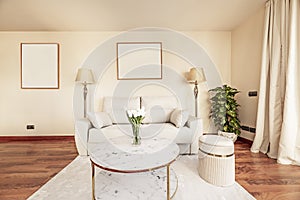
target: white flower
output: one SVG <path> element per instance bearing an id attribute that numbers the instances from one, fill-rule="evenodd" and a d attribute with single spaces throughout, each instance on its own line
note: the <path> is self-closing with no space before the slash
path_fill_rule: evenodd
<path id="1" fill-rule="evenodd" d="M 142 109 L 138 109 L 138 115 L 144 117 L 145 117 L 145 107 L 140 108 Z"/>
<path id="2" fill-rule="evenodd" d="M 129 117 L 133 117 L 133 113 L 132 110 L 127 110 L 127 113 Z"/>
<path id="3" fill-rule="evenodd" d="M 132 113 L 133 117 L 135 117 L 135 118 L 139 116 L 138 113 L 138 111 L 137 110 L 133 110 Z"/>
<path id="4" fill-rule="evenodd" d="M 128 110 L 126 111 L 127 113 L 128 118 L 131 123 L 134 124 L 141 124 L 143 119 L 145 118 L 145 108 L 143 107 L 140 109 L 132 110 Z"/>

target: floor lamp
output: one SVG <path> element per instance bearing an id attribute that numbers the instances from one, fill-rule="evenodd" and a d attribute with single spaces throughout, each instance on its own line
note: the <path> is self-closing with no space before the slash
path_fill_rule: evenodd
<path id="1" fill-rule="evenodd" d="M 198 117 L 198 91 L 198 83 L 205 82 L 206 80 L 205 74 L 204 73 L 203 68 L 200 68 L 198 69 L 194 67 L 195 68 L 191 68 L 187 75 L 187 80 L 190 84 L 194 84 L 194 88 L 195 106 L 195 117 Z"/>
<path id="2" fill-rule="evenodd" d="M 83 89 L 84 105 L 84 118 L 86 118 L 86 111 L 87 113 L 86 104 L 86 100 L 88 91 L 87 86 L 89 84 L 93 84 L 95 82 L 94 79 L 93 74 L 91 69 L 84 68 L 80 68 L 77 73 L 76 79 L 75 81 L 79 83 L 83 84 L 84 88 Z"/>

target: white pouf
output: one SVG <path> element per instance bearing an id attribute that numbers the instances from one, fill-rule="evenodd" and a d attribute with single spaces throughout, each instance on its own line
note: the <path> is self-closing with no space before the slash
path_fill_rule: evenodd
<path id="1" fill-rule="evenodd" d="M 214 135 L 203 135 L 199 137 L 199 150 L 198 157 L 199 161 L 198 170 L 200 176 L 207 182 L 217 186 L 228 186 L 234 184 L 235 180 L 235 164 L 234 147 L 234 143 L 229 139 L 222 136 Z"/>

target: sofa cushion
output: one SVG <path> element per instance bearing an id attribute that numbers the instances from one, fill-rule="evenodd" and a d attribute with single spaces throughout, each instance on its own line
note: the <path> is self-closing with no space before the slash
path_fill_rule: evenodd
<path id="1" fill-rule="evenodd" d="M 126 124 L 130 123 L 128 120 L 126 112 L 126 110 L 131 109 L 136 109 L 140 108 L 140 97 L 134 97 L 130 98 L 124 97 L 104 97 L 103 104 L 103 111 L 108 113 L 111 118 L 113 123 L 116 124 L 116 123 L 121 124 L 126 123 Z"/>
<path id="2" fill-rule="evenodd" d="M 147 139 L 155 137 L 162 138 L 166 138 L 171 140 L 175 139 L 180 130 L 170 123 L 154 123 L 156 124 L 151 124 L 141 125 L 140 134 L 141 137 L 143 141 L 143 139 Z M 132 129 L 131 124 L 113 124 L 115 125 L 105 127 L 101 129 L 92 128 L 90 131 L 89 140 L 93 142 L 99 141 L 100 139 L 98 135 L 98 134 L 102 134 L 108 139 L 119 137 L 126 135 L 132 137 Z"/>
<path id="3" fill-rule="evenodd" d="M 100 129 L 100 128 L 112 125 L 112 121 L 109 115 L 107 114 L 109 113 L 103 112 L 88 112 L 87 114 L 88 118 L 91 122 L 94 127 Z"/>
<path id="4" fill-rule="evenodd" d="M 178 144 L 191 144 L 193 141 L 194 132 L 190 129 L 186 127 L 176 128 L 173 124 L 169 123 L 158 123 L 152 124 L 142 125 L 140 132 L 142 141 L 151 138 L 164 138 L 174 142 Z M 93 128 L 89 130 L 89 142 L 92 143 L 103 142 L 103 135 L 107 139 L 111 139 L 121 137 L 125 135 L 132 135 L 131 124 L 117 124 L 100 129 Z"/>
<path id="5" fill-rule="evenodd" d="M 173 110 L 178 107 L 178 105 L 177 100 L 175 96 L 158 96 L 154 97 L 146 96 L 141 98 L 142 106 L 146 107 L 145 108 L 146 113 L 145 120 L 144 118 L 143 123 L 161 123 L 170 122 L 170 116 Z"/>
<path id="6" fill-rule="evenodd" d="M 142 148 L 145 152 L 155 152 L 163 149 L 167 145 L 173 142 L 180 144 L 185 143 L 191 143 L 191 140 L 189 140 L 189 133 L 182 133 L 180 129 L 176 128 L 173 124 L 169 123 L 157 123 L 151 124 L 142 125 L 140 133 L 142 138 L 141 142 L 141 146 L 135 150 L 138 154 Z M 89 152 L 93 152 L 93 149 L 97 147 L 99 143 L 108 142 L 121 150 L 125 152 L 132 151 L 132 138 L 127 134 L 132 135 L 131 124 L 116 124 L 101 129 L 91 128 L 89 131 L 89 142 L 88 149 L 89 147 Z M 179 135 L 183 135 L 179 137 Z"/>
<path id="7" fill-rule="evenodd" d="M 174 124 L 177 128 L 181 127 L 185 125 L 187 121 L 189 116 L 189 112 L 186 110 L 174 109 L 172 113 L 171 114 L 170 118 L 170 122 Z"/>

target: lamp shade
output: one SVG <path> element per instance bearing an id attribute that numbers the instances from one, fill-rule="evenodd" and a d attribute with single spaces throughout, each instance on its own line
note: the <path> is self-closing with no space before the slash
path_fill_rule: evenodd
<path id="1" fill-rule="evenodd" d="M 91 69 L 84 68 L 80 68 L 77 73 L 76 79 L 75 81 L 80 83 L 91 84 L 95 82 L 94 79 L 94 77 Z"/>
<path id="2" fill-rule="evenodd" d="M 197 69 L 194 67 L 195 68 L 191 68 L 187 75 L 187 81 L 191 83 L 195 83 L 197 81 L 198 83 L 203 82 L 207 81 L 206 80 L 205 74 L 204 73 L 203 68 Z"/>

